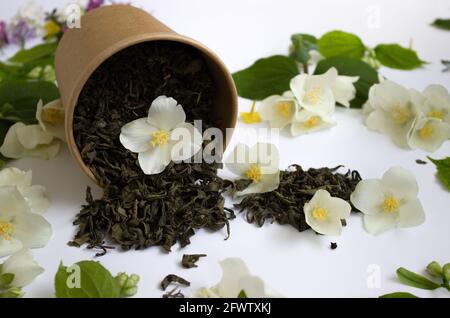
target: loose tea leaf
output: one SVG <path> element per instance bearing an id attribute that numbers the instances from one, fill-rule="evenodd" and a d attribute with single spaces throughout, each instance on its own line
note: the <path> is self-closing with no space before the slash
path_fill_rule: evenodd
<path id="1" fill-rule="evenodd" d="M 330 247 L 333 251 L 334 250 L 338 247 L 337 243 L 333 242 L 330 243 Z"/>
<path id="2" fill-rule="evenodd" d="M 293 165 L 289 170 L 280 172 L 280 184 L 277 190 L 264 193 L 246 195 L 241 202 L 235 205 L 242 212 L 246 212 L 246 218 L 249 223 L 254 223 L 261 227 L 268 219 L 271 223 L 276 222 L 282 225 L 288 224 L 294 227 L 299 231 L 304 231 L 310 228 L 305 219 L 305 215 L 303 209 L 304 204 L 309 201 L 317 190 L 322 189 L 326 190 L 334 197 L 338 197 L 347 201 L 350 203 L 350 196 L 361 178 L 358 172 L 349 170 L 344 174 L 336 172 L 341 166 L 333 168 L 328 168 L 310 169 L 305 171 L 298 165 Z"/>
<path id="3" fill-rule="evenodd" d="M 427 164 L 427 162 L 421 159 L 416 159 L 416 163 L 422 165 L 423 165 Z"/>
<path id="4" fill-rule="evenodd" d="M 133 46 L 114 55 L 100 66 L 89 79 L 80 94 L 74 115 L 74 136 L 83 161 L 87 164 L 104 190 L 102 198 L 94 200 L 89 188 L 86 194 L 87 204 L 83 206 L 74 223 L 79 228 L 72 245 L 79 246 L 86 243 L 90 248 L 102 248 L 108 239 L 127 250 L 133 248 L 140 249 L 158 245 L 169 251 L 177 241 L 183 247 L 190 243 L 190 237 L 200 228 L 216 231 L 226 227 L 229 236 L 229 219 L 234 218 L 233 211 L 224 207 L 222 192 L 231 184 L 216 175 L 222 164 L 192 163 L 170 164 L 162 173 L 155 175 L 145 175 L 139 166 L 137 155 L 125 149 L 119 141 L 121 127 L 135 119 L 146 117 L 152 101 L 160 95 L 172 96 L 184 107 L 188 123 L 201 118 L 204 130 L 212 126 L 219 127 L 221 120 L 212 110 L 214 86 L 206 64 L 198 51 L 186 45 L 174 42 L 156 41 Z"/>
<path id="5" fill-rule="evenodd" d="M 196 265 L 196 263 L 201 257 L 205 257 L 208 255 L 204 254 L 194 254 L 188 255 L 190 254 L 184 254 L 182 258 L 182 266 L 186 268 L 191 268 L 198 267 L 198 265 Z"/>
<path id="6" fill-rule="evenodd" d="M 186 286 L 190 286 L 190 282 L 179 276 L 172 274 L 170 274 L 166 276 L 161 283 L 161 286 L 162 290 L 165 290 L 170 284 L 175 283 Z"/>
<path id="7" fill-rule="evenodd" d="M 162 298 L 185 298 L 185 295 L 179 289 L 177 292 L 177 288 L 174 288 L 174 289 L 164 294 L 163 294 Z"/>

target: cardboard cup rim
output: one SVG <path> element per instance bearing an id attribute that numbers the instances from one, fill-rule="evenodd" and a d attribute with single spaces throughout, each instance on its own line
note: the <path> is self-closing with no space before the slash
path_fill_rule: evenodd
<path id="1" fill-rule="evenodd" d="M 220 58 L 211 50 L 206 46 L 199 42 L 193 39 L 176 33 L 164 32 L 141 34 L 129 37 L 118 42 L 113 46 L 107 48 L 97 55 L 96 59 L 93 59 L 85 68 L 78 80 L 68 99 L 68 104 L 66 107 L 66 112 L 65 129 L 68 147 L 78 166 L 91 180 L 98 184 L 97 180 L 89 167 L 84 163 L 77 145 L 76 145 L 73 133 L 73 121 L 74 111 L 80 94 L 86 82 L 98 67 L 110 57 L 124 49 L 136 44 L 153 41 L 170 41 L 187 44 L 198 50 L 207 58 L 215 64 L 223 73 L 228 89 L 231 90 L 231 100 L 230 111 L 232 112 L 231 121 L 228 126 L 231 127 L 236 127 L 238 109 L 237 108 L 237 93 L 232 76 Z M 231 136 L 226 135 L 226 141 L 230 140 Z M 228 144 L 224 142 L 224 150 Z"/>

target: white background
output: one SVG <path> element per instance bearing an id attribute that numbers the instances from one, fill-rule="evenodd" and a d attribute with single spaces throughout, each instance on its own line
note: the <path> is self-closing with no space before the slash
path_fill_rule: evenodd
<path id="1" fill-rule="evenodd" d="M 402 265 L 414 271 L 422 271 L 429 261 L 450 262 L 450 194 L 436 181 L 433 164 L 417 165 L 414 160 L 427 156 L 425 152 L 399 149 L 385 136 L 368 130 L 364 125 L 360 111 L 339 109 L 335 117 L 338 125 L 331 130 L 296 138 L 280 137 L 281 169 L 296 162 L 306 168 L 342 165 L 359 170 L 364 178 L 379 178 L 390 166 L 399 165 L 414 172 L 420 187 L 420 197 L 427 215 L 426 223 L 417 228 L 391 231 L 375 237 L 368 234 L 362 229 L 361 215 L 351 215 L 341 237 L 336 238 L 315 235 L 312 231 L 300 233 L 288 226 L 268 225 L 261 229 L 246 223 L 241 214 L 231 224 L 231 239 L 224 241 L 225 231 L 211 233 L 201 230 L 192 239 L 192 244 L 181 251 L 177 244 L 169 255 L 157 247 L 141 251 L 112 251 L 99 260 L 114 274 L 120 271 L 140 274 L 139 297 L 160 297 L 159 282 L 169 273 L 179 274 L 192 282 L 191 288 L 185 290 L 186 295 L 200 287 L 214 285 L 220 278 L 219 260 L 233 256 L 243 257 L 254 274 L 261 276 L 270 286 L 289 297 L 375 297 L 388 292 L 407 291 L 426 297 L 449 297 L 445 290 L 429 292 L 403 286 L 395 278 L 395 269 Z M 441 84 L 450 89 L 450 73 L 442 73 L 441 59 L 450 59 L 450 33 L 433 28 L 429 25 L 436 17 L 450 17 L 450 6 L 447 0 L 420 1 L 332 0 L 301 1 L 237 0 L 220 1 L 200 0 L 161 0 L 143 1 L 133 0 L 132 3 L 151 12 L 159 19 L 178 32 L 199 40 L 218 53 L 232 72 L 251 65 L 258 58 L 286 52 L 291 34 L 300 32 L 320 35 L 330 30 L 339 29 L 359 34 L 367 46 L 374 46 L 379 43 L 399 43 L 407 47 L 410 40 L 422 59 L 431 62 L 422 69 L 413 71 L 379 70 L 387 77 L 407 87 L 421 89 L 430 84 Z M 47 270 L 26 290 L 29 297 L 52 297 L 54 293 L 53 277 L 61 260 L 66 264 L 94 257 L 91 251 L 66 246 L 76 230 L 72 223 L 84 199 L 86 185 L 92 185 L 77 167 L 65 149 L 58 158 L 50 161 L 22 159 L 11 164 L 20 168 L 33 170 L 34 183 L 46 186 L 51 197 L 51 207 L 46 216 L 53 226 L 54 235 L 47 247 L 34 251 L 35 258 Z M 209 257 L 199 260 L 199 268 L 186 270 L 179 265 L 183 253 L 206 253 Z M 9 19 L 25 1 L 0 1 L 0 19 Z M 368 288 L 367 280 L 372 263 L 380 270 L 381 288 Z M 38 1 L 48 10 L 63 6 L 67 1 L 42 1 Z M 450 155 L 450 143 L 448 142 L 432 156 L 439 158 Z M 370 15 L 379 12 L 380 25 L 370 24 Z M 242 112 L 250 108 L 250 101 L 240 100 L 239 107 Z M 329 247 L 331 241 L 338 242 L 338 248 L 332 251 Z"/>

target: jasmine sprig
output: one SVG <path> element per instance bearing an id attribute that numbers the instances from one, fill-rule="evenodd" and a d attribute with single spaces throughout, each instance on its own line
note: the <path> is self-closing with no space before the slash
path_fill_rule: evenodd
<path id="1" fill-rule="evenodd" d="M 421 289 L 428 290 L 435 290 L 439 288 L 444 288 L 450 293 L 450 263 L 448 263 L 443 266 L 441 266 L 438 262 L 434 261 L 430 262 L 426 268 L 427 273 L 434 278 L 441 280 L 441 283 L 437 283 L 434 281 L 424 276 L 411 271 L 403 267 L 398 268 L 396 272 L 398 280 L 405 285 Z M 380 298 L 412 298 L 417 296 L 407 293 L 401 292 L 392 293 L 380 296 Z"/>

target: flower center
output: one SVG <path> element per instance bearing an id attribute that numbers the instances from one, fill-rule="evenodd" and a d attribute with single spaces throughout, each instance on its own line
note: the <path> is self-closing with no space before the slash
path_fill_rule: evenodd
<path id="1" fill-rule="evenodd" d="M 42 119 L 46 122 L 52 124 L 60 124 L 64 122 L 64 113 L 62 110 L 49 108 L 48 109 L 44 109 L 42 113 Z"/>
<path id="2" fill-rule="evenodd" d="M 160 129 L 160 130 L 152 132 L 152 139 L 151 144 L 152 142 L 153 147 L 166 145 L 170 138 L 170 134 L 164 130 Z"/>
<path id="3" fill-rule="evenodd" d="M 317 87 L 309 89 L 306 94 L 306 99 L 312 104 L 314 105 L 318 103 L 320 100 L 320 95 L 321 89 L 320 87 Z"/>
<path id="4" fill-rule="evenodd" d="M 5 240 L 11 240 L 11 235 L 14 233 L 15 229 L 13 224 L 9 222 L 4 221 L 0 221 L 0 238 L 4 239 Z"/>
<path id="5" fill-rule="evenodd" d="M 425 124 L 419 131 L 419 133 L 420 137 L 424 138 L 428 138 L 432 136 L 434 132 L 434 129 L 429 124 Z"/>
<path id="6" fill-rule="evenodd" d="M 319 123 L 320 122 L 320 118 L 317 116 L 313 116 L 311 117 L 302 124 L 307 128 L 312 128 L 316 127 Z"/>
<path id="7" fill-rule="evenodd" d="M 286 118 L 290 116 L 290 103 L 288 102 L 281 102 L 277 104 L 276 107 L 277 112 L 283 117 Z"/>
<path id="8" fill-rule="evenodd" d="M 445 115 L 444 112 L 445 111 L 434 109 L 433 110 L 427 113 L 427 116 L 432 118 L 443 119 Z"/>
<path id="9" fill-rule="evenodd" d="M 328 219 L 328 214 L 326 210 L 324 208 L 318 207 L 313 210 L 312 215 L 316 220 L 320 221 L 324 221 Z"/>
<path id="10" fill-rule="evenodd" d="M 398 210 L 399 206 L 399 200 L 398 200 L 394 197 L 392 195 L 388 195 L 383 202 L 382 207 L 385 212 L 390 213 L 395 212 Z"/>
<path id="11" fill-rule="evenodd" d="M 409 109 L 406 107 L 399 104 L 397 104 L 393 107 L 391 115 L 394 121 L 399 124 L 403 124 L 407 122 L 411 118 L 411 114 Z"/>
<path id="12" fill-rule="evenodd" d="M 248 179 L 256 183 L 260 181 L 262 176 L 261 168 L 259 165 L 255 164 L 254 164 L 250 166 L 250 167 L 246 172 L 245 174 L 247 178 Z"/>

